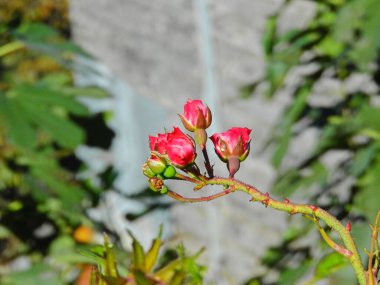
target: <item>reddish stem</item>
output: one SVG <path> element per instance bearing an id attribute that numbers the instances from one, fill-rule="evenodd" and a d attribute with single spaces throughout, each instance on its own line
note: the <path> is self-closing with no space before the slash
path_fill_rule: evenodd
<path id="1" fill-rule="evenodd" d="M 214 177 L 213 168 L 211 164 L 210 163 L 210 162 L 207 151 L 206 147 L 202 147 L 202 152 L 205 160 L 204 164 L 209 177 L 209 178 L 213 178 Z"/>
<path id="2" fill-rule="evenodd" d="M 182 202 L 188 202 L 192 203 L 201 202 L 205 202 L 210 201 L 228 194 L 235 191 L 235 188 L 233 187 L 229 187 L 229 188 L 222 192 L 212 195 L 203 197 L 199 197 L 193 198 L 185 197 L 175 192 L 169 190 L 167 193 L 168 196 Z"/>

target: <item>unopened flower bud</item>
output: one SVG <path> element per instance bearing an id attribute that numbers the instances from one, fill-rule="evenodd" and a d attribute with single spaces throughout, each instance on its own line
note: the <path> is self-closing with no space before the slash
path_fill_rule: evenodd
<path id="1" fill-rule="evenodd" d="M 174 167 L 170 165 L 169 166 L 168 165 L 163 173 L 163 176 L 166 178 L 172 178 L 176 175 L 176 171 Z"/>
<path id="2" fill-rule="evenodd" d="M 179 115 L 185 128 L 189 131 L 193 132 L 198 129 L 205 129 L 209 127 L 212 121 L 212 115 L 210 109 L 206 106 L 205 106 L 201 100 L 188 100 L 184 106 L 184 111 L 183 115 Z"/>
<path id="3" fill-rule="evenodd" d="M 196 157 L 195 144 L 192 138 L 185 134 L 178 128 L 175 126 L 173 132 L 167 134 L 166 148 L 166 152 L 171 163 L 175 166 L 182 169 L 193 163 Z"/>
<path id="4" fill-rule="evenodd" d="M 249 153 L 250 147 L 250 137 L 251 129 L 235 127 L 223 133 L 219 133 L 213 134 L 210 138 L 214 145 L 215 151 L 216 153 L 222 161 L 227 162 L 227 166 L 229 170 L 231 179 L 239 169 L 241 161 L 245 160 Z"/>
<path id="5" fill-rule="evenodd" d="M 150 188 L 152 191 L 157 192 L 161 191 L 164 185 L 164 184 L 163 180 L 159 178 L 153 177 L 148 180 Z"/>
<path id="6" fill-rule="evenodd" d="M 142 169 L 143 173 L 146 177 L 151 178 L 155 176 L 155 174 L 148 165 L 147 163 L 144 163 L 142 167 Z"/>
<path id="7" fill-rule="evenodd" d="M 227 162 L 230 157 L 237 157 L 241 161 L 245 160 L 248 155 L 250 148 L 250 136 L 251 130 L 247 128 L 234 127 L 227 131 L 223 133 L 217 133 L 213 134 L 210 138 L 214 145 L 215 151 L 219 157 L 222 161 Z"/>
<path id="8" fill-rule="evenodd" d="M 150 155 L 152 156 L 148 159 L 147 164 L 152 171 L 156 174 L 159 174 L 165 171 L 167 165 L 165 159 L 159 157 L 155 155 Z"/>

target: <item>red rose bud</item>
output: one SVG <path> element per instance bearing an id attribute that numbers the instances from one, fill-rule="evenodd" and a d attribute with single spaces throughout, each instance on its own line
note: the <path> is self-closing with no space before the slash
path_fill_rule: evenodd
<path id="1" fill-rule="evenodd" d="M 183 115 L 179 115 L 185 128 L 189 131 L 193 132 L 199 129 L 205 129 L 209 127 L 212 121 L 212 115 L 210 109 L 206 106 L 205 106 L 201 100 L 188 100 L 184 106 L 184 111 Z"/>
<path id="2" fill-rule="evenodd" d="M 230 173 L 230 177 L 233 178 L 236 172 L 239 170 L 241 161 L 245 160 L 248 155 L 250 148 L 250 137 L 251 129 L 235 127 L 223 133 L 216 133 L 210 137 L 214 145 L 215 151 L 219 157 L 222 161 L 227 162 L 227 166 Z"/>
<path id="3" fill-rule="evenodd" d="M 222 161 L 227 162 L 230 157 L 237 157 L 239 161 L 245 160 L 249 153 L 250 147 L 250 137 L 251 129 L 235 127 L 223 133 L 217 133 L 213 134 L 210 138 L 214 145 L 215 151 L 219 157 Z"/>
<path id="4" fill-rule="evenodd" d="M 165 160 L 166 159 L 164 159 L 152 154 L 150 158 L 148 159 L 147 164 L 152 171 L 153 172 L 156 174 L 159 174 L 163 172 L 166 168 L 167 164 Z"/>
<path id="5" fill-rule="evenodd" d="M 171 163 L 175 166 L 179 168 L 184 168 L 190 164 L 193 163 L 196 157 L 195 148 L 195 144 L 192 138 L 183 133 L 178 127 L 174 127 L 173 133 L 167 133 L 166 149 L 166 153 Z"/>
<path id="6" fill-rule="evenodd" d="M 166 154 L 166 147 L 167 135 L 166 133 L 164 134 L 158 134 L 157 137 L 149 136 L 149 140 L 150 150 L 159 152 L 161 154 Z"/>

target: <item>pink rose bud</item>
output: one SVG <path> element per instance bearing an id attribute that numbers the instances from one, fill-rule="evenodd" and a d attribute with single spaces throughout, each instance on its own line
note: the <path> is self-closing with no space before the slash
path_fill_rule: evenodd
<path id="1" fill-rule="evenodd" d="M 161 154 L 166 154 L 166 147 L 167 135 L 166 133 L 164 134 L 158 134 L 157 137 L 149 136 L 149 140 L 150 150 L 159 152 Z"/>
<path id="2" fill-rule="evenodd" d="M 166 149 L 166 153 L 171 163 L 175 166 L 179 168 L 184 168 L 190 164 L 193 163 L 196 157 L 195 144 L 192 138 L 182 132 L 178 127 L 174 127 L 173 132 L 167 134 Z"/>
<path id="3" fill-rule="evenodd" d="M 221 160 L 228 163 L 227 165 L 230 172 L 230 177 L 233 177 L 235 173 L 239 170 L 240 164 L 241 161 L 245 160 L 249 153 L 250 147 L 250 136 L 251 130 L 247 128 L 234 127 L 227 131 L 223 133 L 217 133 L 213 134 L 210 138 L 214 145 L 215 151 Z"/>
<path id="4" fill-rule="evenodd" d="M 205 106 L 201 100 L 188 100 L 184 106 L 184 111 L 183 115 L 179 115 L 185 128 L 189 131 L 193 132 L 198 129 L 206 129 L 210 126 L 212 119 L 212 115 L 210 109 L 206 106 Z"/>

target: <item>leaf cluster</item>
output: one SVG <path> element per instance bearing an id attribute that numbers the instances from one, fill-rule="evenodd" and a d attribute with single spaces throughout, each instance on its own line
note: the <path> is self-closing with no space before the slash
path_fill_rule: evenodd
<path id="1" fill-rule="evenodd" d="M 186 255 L 185 251 L 183 246 L 179 246 L 176 251 L 172 251 L 168 252 L 159 258 L 159 252 L 163 244 L 162 237 L 162 226 L 159 233 L 152 243 L 148 251 L 145 251 L 139 241 L 130 233 L 132 240 L 132 251 L 126 271 L 122 269 L 123 264 L 119 264 L 115 255 L 114 245 L 109 240 L 107 236 L 104 237 L 104 245 L 95 247 L 87 251 L 82 251 L 82 254 L 90 258 L 95 266 L 92 271 L 90 282 L 91 285 L 183 285 L 194 285 L 203 284 L 203 274 L 205 270 L 204 266 L 199 265 L 196 261 L 203 250 L 191 256 Z"/>
<path id="2" fill-rule="evenodd" d="M 96 88 L 75 86 L 72 73 L 73 59 L 75 55 L 88 56 L 77 46 L 67 39 L 68 23 L 59 25 L 57 19 L 66 19 L 57 13 L 67 7 L 67 1 L 56 1 L 56 5 L 50 1 L 0 1 L 0 13 L 6 14 L 0 25 L 0 213 L 0 262 L 3 266 L 0 284 L 40 284 L 46 274 L 52 277 L 48 284 L 67 284 L 74 267 L 66 267 L 80 261 L 68 258 L 66 263 L 61 261 L 56 264 L 46 263 L 46 257 L 57 243 L 66 241 L 67 253 L 73 252 L 76 244 L 71 235 L 76 227 L 83 224 L 91 224 L 86 215 L 85 209 L 96 205 L 101 191 L 93 186 L 89 181 L 78 179 L 78 172 L 86 166 L 74 156 L 75 147 L 87 142 L 87 131 L 79 122 L 84 119 L 89 119 L 93 116 L 79 99 L 85 96 L 100 98 L 106 96 L 105 92 Z M 31 266 L 27 271 L 11 274 L 13 261 L 23 257 Z M 56 19 L 52 19 L 51 11 L 57 11 Z M 56 261 L 58 256 L 49 255 L 51 260 Z M 61 30 L 51 27 L 56 26 Z"/>

